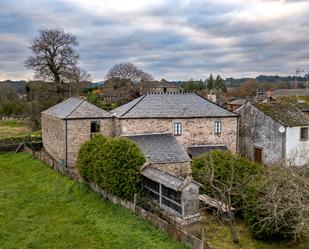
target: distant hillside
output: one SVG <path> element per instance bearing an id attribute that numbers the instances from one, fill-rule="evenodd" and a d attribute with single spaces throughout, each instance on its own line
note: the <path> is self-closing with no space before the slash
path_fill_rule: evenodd
<path id="1" fill-rule="evenodd" d="M 12 87 L 20 94 L 26 94 L 26 89 L 25 87 L 27 82 L 24 80 L 14 81 L 10 80 L 6 80 L 4 81 L 0 81 L 0 84 L 6 84 Z"/>
<path id="2" fill-rule="evenodd" d="M 233 87 L 238 86 L 248 79 L 256 79 L 256 80 L 261 82 L 268 83 L 272 84 L 280 82 L 285 82 L 291 84 L 293 84 L 295 80 L 295 76 L 281 76 L 275 75 L 277 76 L 260 75 L 255 78 L 235 78 L 229 77 L 231 78 L 226 78 L 225 82 L 228 87 Z M 301 87 L 299 88 L 305 87 L 306 83 L 306 77 L 297 76 L 298 87 Z"/>

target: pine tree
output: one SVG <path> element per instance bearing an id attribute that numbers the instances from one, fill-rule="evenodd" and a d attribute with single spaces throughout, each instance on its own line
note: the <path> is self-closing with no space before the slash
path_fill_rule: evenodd
<path id="1" fill-rule="evenodd" d="M 224 81 L 221 77 L 220 75 L 217 75 L 216 79 L 214 83 L 214 88 L 217 90 L 221 91 L 225 93 L 227 92 L 227 89 Z"/>
<path id="2" fill-rule="evenodd" d="M 210 76 L 207 81 L 207 88 L 208 90 L 212 90 L 214 87 L 214 81 L 213 76 L 211 73 Z"/>

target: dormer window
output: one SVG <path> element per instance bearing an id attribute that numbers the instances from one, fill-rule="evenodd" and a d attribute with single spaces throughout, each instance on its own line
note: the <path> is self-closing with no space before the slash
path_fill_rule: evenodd
<path id="1" fill-rule="evenodd" d="M 100 121 L 91 121 L 91 132 L 90 130 L 91 134 L 91 137 L 100 132 Z"/>
<path id="2" fill-rule="evenodd" d="M 214 133 L 217 134 L 221 134 L 221 128 L 222 126 L 221 121 L 215 121 L 214 128 Z"/>
<path id="3" fill-rule="evenodd" d="M 174 135 L 176 136 L 180 136 L 182 134 L 182 130 L 181 123 L 177 122 L 179 123 L 174 123 Z"/>
<path id="4" fill-rule="evenodd" d="M 300 140 L 308 140 L 308 127 L 303 127 L 301 128 L 300 129 Z"/>

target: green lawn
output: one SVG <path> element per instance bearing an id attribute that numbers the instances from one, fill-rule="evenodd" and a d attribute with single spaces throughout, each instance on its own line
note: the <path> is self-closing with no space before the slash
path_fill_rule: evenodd
<path id="1" fill-rule="evenodd" d="M 70 248 L 74 249 L 83 248 L 109 248 L 114 249 L 121 248 L 147 248 L 151 249 L 158 248 L 186 248 L 167 235 L 133 215 L 126 209 L 102 199 L 98 194 L 91 191 L 84 185 L 68 179 L 24 153 L 14 154 L 0 154 L 0 249 L 16 248 L 20 249 L 24 248 L 35 249 L 40 248 L 44 249 L 55 248 L 63 249 Z"/>
<path id="2" fill-rule="evenodd" d="M 11 121 L 0 121 L 0 140 L 12 138 L 18 138 L 32 135 L 36 136 L 40 136 L 40 131 L 35 131 L 33 132 L 24 124 L 18 121 L 13 120 Z"/>

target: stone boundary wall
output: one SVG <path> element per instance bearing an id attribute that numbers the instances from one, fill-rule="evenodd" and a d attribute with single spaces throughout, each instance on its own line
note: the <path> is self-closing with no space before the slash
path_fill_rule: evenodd
<path id="1" fill-rule="evenodd" d="M 106 199 L 115 204 L 118 204 L 130 210 L 139 217 L 145 220 L 159 229 L 166 232 L 170 235 L 175 239 L 181 242 L 185 245 L 191 248 L 196 249 L 203 249 L 210 248 L 205 241 L 198 238 L 193 235 L 188 233 L 175 224 L 167 221 L 148 211 L 136 205 L 133 202 L 122 199 L 107 192 L 98 187 L 95 183 L 85 183 L 89 185 L 92 190 L 99 193 Z M 83 182 L 77 171 L 71 168 L 66 168 L 54 159 L 44 150 L 38 151 L 33 151 L 30 147 L 25 147 L 25 152 L 26 152 L 32 155 L 57 171 L 58 171 L 70 178 L 78 181 Z"/>
<path id="2" fill-rule="evenodd" d="M 12 152 L 16 151 L 20 144 L 0 144 L 0 152 Z"/>

